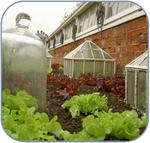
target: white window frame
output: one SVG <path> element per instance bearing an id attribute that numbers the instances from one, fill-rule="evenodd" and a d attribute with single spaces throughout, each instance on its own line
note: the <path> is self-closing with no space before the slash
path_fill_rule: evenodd
<path id="1" fill-rule="evenodd" d="M 95 25 L 89 26 L 89 23 L 90 21 L 91 23 L 91 18 L 93 20 L 92 15 L 91 17 L 91 13 L 93 15 L 93 12 L 97 13 L 96 12 L 96 6 L 94 6 L 96 5 L 92 6 L 89 10 L 82 14 L 78 17 L 77 26 L 77 34 L 79 34 L 95 26 L 96 24 L 95 22 Z M 83 24 L 82 27 L 81 31 L 79 33 L 79 28 L 80 24 Z M 86 22 L 88 19 L 89 22 Z M 95 13 L 95 17 L 96 19 L 96 15 Z"/>
<path id="2" fill-rule="evenodd" d="M 72 38 L 72 23 L 69 24 L 68 27 L 67 27 L 64 29 L 64 41 L 65 41 Z M 67 33 L 67 37 L 66 37 L 66 32 L 69 32 L 69 34 Z M 69 36 L 68 35 L 69 35 Z"/>
<path id="3" fill-rule="evenodd" d="M 53 39 L 50 39 L 50 49 L 53 48 Z"/>
<path id="4" fill-rule="evenodd" d="M 104 25 L 105 25 L 114 21 L 126 15 L 128 15 L 137 10 L 141 8 L 140 7 L 136 5 L 133 6 L 128 8 L 128 9 L 121 12 L 111 17 L 104 20 Z"/>
<path id="5" fill-rule="evenodd" d="M 61 44 L 60 41 L 60 35 L 61 37 L 60 33 L 56 35 L 56 46 L 60 44 Z"/>

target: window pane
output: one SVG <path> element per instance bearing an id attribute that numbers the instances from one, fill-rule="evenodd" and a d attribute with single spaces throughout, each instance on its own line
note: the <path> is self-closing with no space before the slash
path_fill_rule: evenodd
<path id="1" fill-rule="evenodd" d="M 110 18 L 110 17 L 115 15 L 117 12 L 117 8 L 118 2 L 108 2 L 106 6 L 107 7 L 106 10 L 107 8 L 106 14 L 106 18 Z"/>
<path id="2" fill-rule="evenodd" d="M 56 34 L 56 44 L 60 43 L 60 32 L 57 36 Z"/>
<path id="3" fill-rule="evenodd" d="M 81 50 L 79 51 L 75 54 L 74 58 L 83 58 L 83 55 Z"/>
<path id="4" fill-rule="evenodd" d="M 138 74 L 137 79 L 138 77 L 137 82 L 137 105 L 138 109 L 139 109 L 145 112 L 146 110 L 146 99 L 147 101 L 146 96 L 146 72 L 142 71 L 138 72 Z"/>
<path id="5" fill-rule="evenodd" d="M 98 75 L 103 75 L 104 63 L 103 61 L 95 61 L 95 74 Z"/>
<path id="6" fill-rule="evenodd" d="M 75 60 L 74 65 L 74 77 L 81 76 L 79 75 L 83 73 L 83 60 L 79 61 L 81 60 Z"/>
<path id="7" fill-rule="evenodd" d="M 90 28 L 91 27 L 96 25 L 96 5 L 94 5 L 89 9 L 87 9 L 89 10 L 85 12 L 79 16 L 78 23 L 78 33 L 82 32 Z"/>
<path id="8" fill-rule="evenodd" d="M 108 54 L 104 52 L 103 52 L 105 60 L 106 59 L 113 59 L 108 55 L 110 54 Z"/>
<path id="9" fill-rule="evenodd" d="M 89 49 L 83 50 L 83 56 L 84 58 L 88 58 L 93 59 L 93 58 L 92 54 L 91 49 L 87 48 Z"/>
<path id="10" fill-rule="evenodd" d="M 106 76 L 110 76 L 114 74 L 114 62 L 106 62 L 105 67 L 105 74 Z"/>
<path id="11" fill-rule="evenodd" d="M 144 66 L 148 67 L 148 58 L 146 58 L 141 62 L 140 66 Z"/>
<path id="12" fill-rule="evenodd" d="M 93 50 L 94 58 L 103 59 L 103 58 L 102 54 L 100 50 Z"/>
<path id="13" fill-rule="evenodd" d="M 107 2 L 106 5 L 106 19 L 111 17 L 123 11 L 128 9 L 130 7 L 134 5 L 136 5 L 130 2 Z"/>
<path id="14" fill-rule="evenodd" d="M 88 73 L 93 74 L 94 68 L 94 61 L 85 61 L 85 64 L 84 73 Z"/>
<path id="15" fill-rule="evenodd" d="M 121 12 L 129 8 L 130 6 L 130 2 L 118 2 L 118 8 L 117 13 Z"/>
<path id="16" fill-rule="evenodd" d="M 72 24 L 68 25 L 65 29 L 65 34 L 64 35 L 66 41 L 68 39 L 71 38 L 72 32 Z"/>
<path id="17" fill-rule="evenodd" d="M 127 102 L 132 105 L 134 105 L 134 92 L 135 78 L 135 72 L 133 71 L 127 71 Z"/>

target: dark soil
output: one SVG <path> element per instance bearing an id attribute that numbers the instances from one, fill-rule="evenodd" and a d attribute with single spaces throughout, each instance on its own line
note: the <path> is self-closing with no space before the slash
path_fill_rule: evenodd
<path id="1" fill-rule="evenodd" d="M 78 132 L 82 130 L 82 118 L 85 116 L 75 117 L 77 118 L 72 118 L 70 113 L 69 111 L 62 108 L 61 106 L 64 102 L 64 101 L 57 97 L 49 97 L 48 100 L 48 114 L 50 118 L 53 118 L 56 114 L 58 117 L 58 121 L 61 123 L 63 130 L 67 130 L 72 133 L 74 132 Z"/>
<path id="2" fill-rule="evenodd" d="M 109 108 L 112 108 L 112 111 L 115 112 L 121 112 L 127 110 L 131 110 L 132 108 L 130 105 L 125 103 L 124 98 L 119 97 L 111 93 L 105 93 L 106 97 L 107 95 L 108 100 L 108 104 Z"/>

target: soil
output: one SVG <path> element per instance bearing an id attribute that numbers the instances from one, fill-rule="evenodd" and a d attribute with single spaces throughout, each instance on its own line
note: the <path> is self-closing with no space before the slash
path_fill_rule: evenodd
<path id="1" fill-rule="evenodd" d="M 107 96 L 108 100 L 108 104 L 109 108 L 112 108 L 112 111 L 115 112 L 121 112 L 127 110 L 131 110 L 132 108 L 130 105 L 125 103 L 124 98 L 119 97 L 111 93 L 103 93 Z"/>
<path id="2" fill-rule="evenodd" d="M 77 118 L 72 118 L 70 113 L 69 111 L 62 108 L 61 106 L 64 102 L 64 101 L 57 97 L 49 97 L 48 100 L 48 114 L 50 118 L 50 119 L 54 117 L 56 114 L 58 117 L 58 121 L 61 123 L 63 130 L 67 130 L 72 133 L 74 132 L 78 132 L 82 130 L 82 118 L 85 116 L 75 117 Z"/>
<path id="3" fill-rule="evenodd" d="M 78 132 L 82 130 L 82 119 L 86 116 L 82 115 L 81 116 L 74 118 L 72 118 L 70 112 L 67 110 L 62 108 L 61 106 L 64 102 L 65 101 L 56 96 L 48 96 L 48 114 L 51 120 L 56 114 L 58 117 L 58 121 L 61 123 L 63 130 L 67 130 L 72 133 L 74 132 Z M 130 110 L 133 109 L 132 107 L 124 102 L 124 98 L 121 98 L 111 93 L 101 93 L 104 94 L 108 97 L 108 104 L 109 108 L 112 108 L 112 111 L 115 112 L 121 112 L 126 110 Z M 93 87 L 87 86 L 85 86 L 79 89 L 81 90 L 77 93 L 80 94 L 90 93 L 96 91 L 97 91 L 97 89 Z M 139 115 L 141 115 L 140 113 L 139 111 Z"/>

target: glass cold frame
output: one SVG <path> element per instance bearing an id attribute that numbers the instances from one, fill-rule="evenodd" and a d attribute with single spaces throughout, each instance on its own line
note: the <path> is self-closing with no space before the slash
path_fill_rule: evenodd
<path id="1" fill-rule="evenodd" d="M 72 51 L 64 57 L 64 63 L 65 74 L 69 75 L 70 76 L 78 76 L 81 74 L 85 73 L 89 73 L 97 75 L 106 75 L 110 76 L 115 74 L 115 60 L 107 53 L 94 43 L 88 38 L 81 44 Z M 69 66 L 73 67 L 69 70 Z M 70 70 L 72 72 L 69 72 Z"/>

